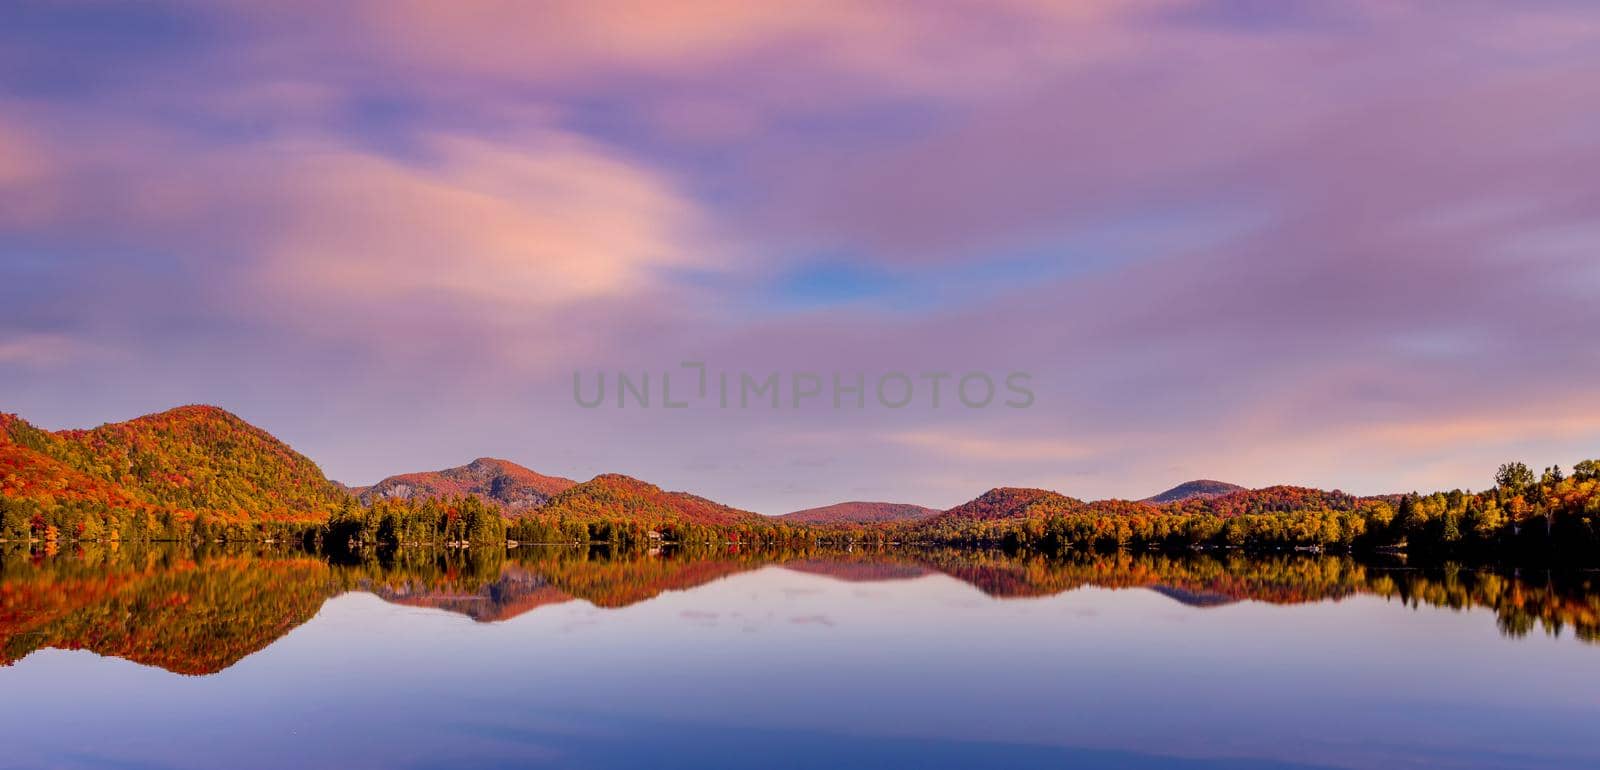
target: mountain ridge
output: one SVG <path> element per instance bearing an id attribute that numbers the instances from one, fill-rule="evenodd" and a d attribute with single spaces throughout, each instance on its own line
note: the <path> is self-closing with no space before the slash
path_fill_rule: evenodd
<path id="1" fill-rule="evenodd" d="M 481 456 L 465 465 L 434 471 L 414 472 L 390 476 L 368 487 L 350 488 L 363 504 L 369 505 L 376 499 L 424 499 L 473 495 L 488 502 L 497 503 L 511 512 L 540 508 L 556 495 L 578 484 L 572 479 L 541 474 L 509 460 Z"/>
<path id="2" fill-rule="evenodd" d="M 589 521 L 622 513 L 628 519 L 651 525 L 689 524 L 718 526 L 741 525 L 768 525 L 776 523 L 769 517 L 718 503 L 691 493 L 667 491 L 653 484 L 623 474 L 607 473 L 576 485 L 554 496 L 540 509 L 539 513 L 566 517 L 576 521 Z"/>
<path id="3" fill-rule="evenodd" d="M 1138 502 L 1159 504 L 1177 502 L 1197 498 L 1213 498 L 1236 492 L 1247 491 L 1246 487 L 1230 483 L 1207 479 L 1198 479 L 1185 482 L 1152 496 L 1143 499 Z"/>
<path id="4" fill-rule="evenodd" d="M 484 457 L 458 468 L 396 476 L 369 488 L 349 488 L 329 480 L 315 463 L 269 433 L 216 406 L 190 405 L 94 428 L 48 431 L 10 414 L 0 414 L 0 540 L 246 540 L 363 543 L 430 542 L 642 542 L 649 540 L 716 542 L 804 538 L 809 516 L 834 517 L 814 534 L 887 541 L 1095 543 L 1120 547 L 1128 542 L 1333 547 L 1452 547 L 1466 535 L 1480 551 L 1523 543 L 1579 548 L 1600 514 L 1600 460 L 1579 461 L 1568 478 L 1552 466 L 1541 480 L 1520 463 L 1504 465 L 1489 491 L 1369 496 L 1291 485 L 1246 489 L 1211 480 L 1190 481 L 1143 501 L 1111 499 L 1090 502 L 1041 488 L 997 487 L 943 512 L 901 504 L 854 501 L 794 513 L 804 516 L 769 517 L 620 474 L 602 474 L 584 482 L 539 474 L 507 460 Z M 1524 526 L 1537 517 L 1544 528 Z"/>
<path id="5" fill-rule="evenodd" d="M 970 501 L 947 510 L 927 521 L 972 520 L 992 520 L 1012 518 L 1029 515 L 1035 512 L 1062 512 L 1080 509 L 1086 504 L 1082 501 L 1054 491 L 1037 488 L 998 487 L 989 490 Z"/>
<path id="6" fill-rule="evenodd" d="M 346 496 L 312 461 L 266 431 L 217 406 L 187 405 L 93 428 L 52 431 L 41 429 L 14 415 L 0 415 L 0 496 L 39 509 L 66 508 L 80 512 L 124 509 L 189 517 L 202 513 L 273 519 L 310 518 L 329 514 Z"/>
<path id="7" fill-rule="evenodd" d="M 865 524 L 904 521 L 914 521 L 938 515 L 941 510 L 912 504 L 862 501 L 848 501 L 824 506 L 804 509 L 773 517 L 781 521 L 810 524 L 835 524 L 844 523 Z"/>

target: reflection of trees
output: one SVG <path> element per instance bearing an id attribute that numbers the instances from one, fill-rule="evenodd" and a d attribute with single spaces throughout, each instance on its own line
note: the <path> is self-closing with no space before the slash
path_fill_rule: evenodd
<path id="1" fill-rule="evenodd" d="M 1283 604 L 1336 600 L 1357 595 L 1373 595 L 1405 604 L 1456 609 L 1488 608 L 1497 614 L 1501 629 L 1509 636 L 1524 636 L 1537 625 L 1553 635 L 1570 626 L 1580 640 L 1600 643 L 1600 575 L 1591 571 L 1471 569 L 1451 563 L 1427 567 L 1407 567 L 1400 563 L 1364 561 L 1347 555 L 1317 555 L 1300 553 L 1248 554 L 1237 551 L 1180 552 L 1070 552 L 1061 556 L 955 548 L 868 551 L 826 556 L 834 565 L 868 562 L 898 578 L 915 569 L 937 571 L 967 583 L 994 598 L 1045 597 L 1083 587 L 1153 589 L 1184 603 L 1203 607 L 1244 600 Z M 863 567 L 852 570 L 853 580 L 871 573 Z M 827 574 L 827 570 L 801 567 L 803 571 Z"/>
<path id="2" fill-rule="evenodd" d="M 784 563 L 785 568 L 794 571 L 822 575 L 846 582 L 881 582 L 916 578 L 929 574 L 931 570 L 920 565 L 905 563 L 893 563 L 886 560 L 867 560 L 823 556 L 815 558 L 799 559 Z"/>
<path id="3" fill-rule="evenodd" d="M 90 544 L 57 555 L 13 550 L 0 553 L 0 664 L 10 664 L 42 648 L 82 649 L 186 674 L 214 673 L 263 648 L 315 615 L 325 600 L 349 591 L 367 592 L 394 603 L 446 610 L 487 622 L 507 619 L 546 605 L 581 599 L 603 607 L 623 607 L 672 590 L 683 590 L 793 555 L 787 552 L 759 554 L 724 549 L 662 554 L 583 547 L 555 547 L 506 551 L 499 549 L 392 549 L 326 558 L 297 551 L 222 546 L 200 549 L 155 545 L 120 547 Z"/>
<path id="4" fill-rule="evenodd" d="M 540 570 L 552 584 L 599 607 L 617 608 L 652 599 L 666 591 L 693 588 L 754 567 L 744 562 L 720 560 L 671 561 L 658 559 L 612 561 L 556 562 L 539 565 Z"/>
<path id="5" fill-rule="evenodd" d="M 622 607 L 653 598 L 666 591 L 690 589 L 727 576 L 791 557 L 784 551 L 753 552 L 716 548 L 655 552 L 594 546 L 532 546 L 505 551 L 486 549 L 440 551 L 402 550 L 339 566 L 333 573 L 343 589 L 371 592 L 387 601 L 414 606 L 426 606 L 464 614 L 482 621 L 503 620 L 543 606 L 579 598 L 601 607 Z"/>
<path id="6" fill-rule="evenodd" d="M 1248 599 L 1283 605 L 1371 594 L 1409 606 L 1494 610 L 1501 633 L 1520 638 L 1538 627 L 1554 635 L 1569 627 L 1584 642 L 1600 642 L 1600 577 L 1591 572 L 1479 570 L 1450 565 L 1422 568 L 1365 562 L 1346 556 L 1291 554 L 1248 556 L 1235 552 L 1185 553 L 1080 553 L 1053 557 L 978 550 L 743 550 L 721 547 L 657 552 L 567 546 L 501 549 L 398 549 L 328 558 L 282 549 L 105 547 L 45 555 L 12 550 L 0 553 L 0 663 L 9 664 L 40 648 L 82 649 L 186 674 L 213 673 L 268 645 L 314 615 L 326 599 L 350 591 L 368 592 L 390 602 L 455 612 L 485 622 L 505 620 L 540 607 L 578 599 L 606 608 L 624 607 L 675 590 L 689 590 L 733 574 L 774 564 L 845 581 L 905 580 L 932 571 L 949 575 L 997 598 L 1048 596 L 1082 587 L 1154 589 L 1178 601 L 1201 607 Z"/>
<path id="7" fill-rule="evenodd" d="M 903 557 L 963 580 L 994 597 L 1045 596 L 1080 587 L 1165 589 L 1165 595 L 1197 605 L 1212 605 L 1220 598 L 1284 604 L 1341 599 L 1352 595 L 1373 595 L 1405 604 L 1456 609 L 1488 608 L 1496 613 L 1501 630 L 1509 636 L 1524 636 L 1537 625 L 1553 635 L 1570 626 L 1578 639 L 1600 643 L 1600 585 L 1595 572 L 1546 570 L 1506 572 L 1450 564 L 1421 568 L 1369 563 L 1346 556 L 1291 554 L 1249 556 L 1235 552 L 1172 555 L 1160 553 L 1075 553 L 1059 557 L 940 549 L 905 553 Z"/>
<path id="8" fill-rule="evenodd" d="M 316 614 L 326 595 L 329 567 L 323 560 L 305 556 L 264 558 L 253 555 L 177 555 L 170 552 L 145 551 L 131 554 L 92 553 L 80 558 L 52 558 L 19 567 L 8 561 L 0 575 L 0 661 L 8 664 L 40 648 L 82 649 L 186 674 L 214 673 L 264 647 Z"/>
<path id="9" fill-rule="evenodd" d="M 1248 556 L 1235 552 L 1222 556 L 1184 554 L 1180 556 L 1131 552 L 1075 553 L 1060 557 L 937 549 L 913 554 L 913 558 L 997 597 L 1044 596 L 1085 586 L 1105 588 L 1144 588 L 1163 587 L 1200 595 L 1214 595 L 1279 603 L 1291 603 L 1341 598 L 1357 591 L 1367 569 L 1350 558 L 1328 557 Z"/>

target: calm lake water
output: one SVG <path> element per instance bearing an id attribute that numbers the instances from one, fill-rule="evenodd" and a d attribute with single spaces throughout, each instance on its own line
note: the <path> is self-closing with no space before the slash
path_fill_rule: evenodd
<path id="1" fill-rule="evenodd" d="M 1123 554 L 1050 560 L 975 553 L 618 555 L 571 548 L 521 548 L 506 554 L 403 554 L 392 560 L 331 562 L 315 556 L 257 552 L 91 551 L 50 556 L 6 553 L 0 570 L 0 766 L 21 768 L 342 768 L 659 767 L 1500 768 L 1600 766 L 1600 573 L 1417 569 L 1331 557 L 1173 557 Z"/>

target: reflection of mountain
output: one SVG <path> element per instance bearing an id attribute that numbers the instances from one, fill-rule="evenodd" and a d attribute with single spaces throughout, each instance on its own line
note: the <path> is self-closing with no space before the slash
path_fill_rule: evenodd
<path id="1" fill-rule="evenodd" d="M 1248 558 L 1237 554 L 1224 558 L 1199 554 L 1078 553 L 1068 558 L 1054 558 L 1038 555 L 1012 556 L 997 552 L 935 549 L 913 552 L 910 558 L 970 584 L 996 599 L 1048 596 L 1086 586 L 1111 589 L 1160 588 L 1169 596 L 1190 595 L 1203 602 L 1210 599 L 1250 600 L 1287 604 L 1342 598 L 1358 591 L 1370 575 L 1367 567 L 1347 557 L 1284 556 Z"/>
<path id="2" fill-rule="evenodd" d="M 528 566 L 539 571 L 555 585 L 572 595 L 604 608 L 618 608 L 654 598 L 667 591 L 689 590 L 737 573 L 757 568 L 765 562 L 757 558 L 734 558 L 717 556 L 706 558 L 617 558 L 597 560 L 542 560 Z"/>
<path id="3" fill-rule="evenodd" d="M 888 565 L 930 569 L 965 582 L 992 597 L 1002 599 L 1050 596 L 1083 587 L 1153 590 L 1189 606 L 1210 607 L 1242 601 L 1288 604 L 1336 600 L 1359 594 L 1376 596 L 1411 606 L 1423 605 L 1461 609 L 1481 607 L 1495 611 L 1501 631 L 1510 636 L 1524 636 L 1538 625 L 1553 633 L 1569 626 L 1579 640 L 1600 644 L 1600 577 L 1591 572 L 1506 574 L 1449 567 L 1436 569 L 1398 569 L 1364 563 L 1346 556 L 1291 554 L 1255 558 L 1236 553 L 1222 555 L 1141 553 L 1079 554 L 1070 557 L 1012 556 L 997 552 L 950 549 L 920 549 L 872 554 Z"/>
<path id="4" fill-rule="evenodd" d="M 912 579 L 930 574 L 931 570 L 920 565 L 896 563 L 879 560 L 848 560 L 841 558 L 812 558 L 788 562 L 783 565 L 786 569 L 829 577 L 846 582 L 877 582 Z"/>
<path id="5" fill-rule="evenodd" d="M 506 565 L 497 578 L 470 591 L 433 588 L 405 581 L 396 584 L 374 587 L 371 592 L 385 601 L 401 605 L 432 608 L 463 615 L 480 622 L 493 622 L 507 620 L 541 607 L 571 601 L 573 597 L 554 586 L 543 576 L 514 565 Z"/>
<path id="6" fill-rule="evenodd" d="M 1104 554 L 1054 558 L 951 549 L 840 553 L 715 550 L 658 554 L 554 547 L 512 550 L 401 551 L 381 557 L 340 563 L 298 553 L 201 553 L 150 548 L 90 551 L 50 557 L 0 551 L 0 663 L 10 664 L 41 648 L 81 649 L 185 674 L 215 673 L 266 646 L 314 616 L 326 599 L 348 591 L 366 591 L 392 603 L 457 613 L 481 622 L 504 621 L 543 607 L 579 599 L 604 608 L 620 608 L 771 564 L 853 583 L 903 580 L 937 572 L 965 582 L 994 598 L 1045 597 L 1083 587 L 1151 589 L 1189 606 L 1208 607 L 1245 600 L 1287 604 L 1372 595 L 1411 605 L 1492 609 L 1504 634 L 1521 637 L 1539 625 L 1553 632 L 1568 626 L 1584 641 L 1600 642 L 1600 575 L 1543 572 L 1515 575 L 1460 569 L 1390 569 L 1343 557 L 1297 554 L 1255 559 L 1237 554 Z"/>
<path id="7" fill-rule="evenodd" d="M 1239 602 L 1240 598 L 1216 592 L 1181 588 L 1161 585 L 1152 585 L 1150 590 L 1168 597 L 1185 605 L 1197 607 L 1210 607 L 1227 605 Z"/>
<path id="8" fill-rule="evenodd" d="M 727 576 L 761 566 L 761 561 L 728 557 L 679 558 L 634 554 L 618 556 L 565 547 L 552 549 L 525 549 L 512 553 L 512 559 L 500 565 L 498 575 L 476 582 L 457 580 L 444 582 L 407 579 L 397 572 L 394 577 L 362 582 L 360 588 L 394 604 L 432 608 L 465 615 L 481 622 L 503 621 L 544 606 L 580 599 L 602 608 L 619 608 L 646 601 L 668 591 L 692 589 Z"/>
<path id="9" fill-rule="evenodd" d="M 580 599 L 605 608 L 625 607 L 673 590 L 686 590 L 768 563 L 760 557 L 727 553 L 693 558 L 635 553 L 613 555 L 601 550 L 561 548 L 515 550 L 509 561 L 503 551 L 403 552 L 390 559 L 335 564 L 308 555 L 182 555 L 156 548 L 89 551 L 37 560 L 13 550 L 0 559 L 0 664 L 9 664 L 43 648 L 82 649 L 186 674 L 215 673 L 266 646 L 315 615 L 325 600 L 348 591 L 368 592 L 391 603 L 444 610 L 484 622 L 508 620 L 538 608 Z"/>
<path id="10" fill-rule="evenodd" d="M 327 596 L 329 566 L 321 560 L 307 557 L 272 559 L 229 557 L 202 560 L 149 561 L 143 564 L 62 564 L 66 569 L 6 570 L 0 593 L 0 661 L 9 664 L 41 648 L 81 649 L 185 674 L 214 673 L 261 649 L 314 616 Z"/>

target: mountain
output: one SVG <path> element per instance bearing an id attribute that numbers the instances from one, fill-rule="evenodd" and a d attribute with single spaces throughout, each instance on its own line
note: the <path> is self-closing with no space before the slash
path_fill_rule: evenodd
<path id="1" fill-rule="evenodd" d="M 910 504 L 852 501 L 803 510 L 777 516 L 779 520 L 791 523 L 816 524 L 829 524 L 850 523 L 865 524 L 887 522 L 920 520 L 939 514 L 939 510 Z"/>
<path id="2" fill-rule="evenodd" d="M 1307 511 L 1354 511 L 1361 502 L 1359 498 L 1337 490 L 1332 491 L 1296 486 L 1278 485 L 1254 490 L 1247 489 L 1211 497 L 1195 497 L 1161 506 L 1166 513 L 1206 514 L 1227 517 L 1251 514 L 1276 514 Z"/>
<path id="3" fill-rule="evenodd" d="M 739 553 L 733 550 L 715 556 L 695 558 L 663 557 L 636 554 L 618 554 L 620 558 L 588 560 L 560 558 L 528 565 L 561 591 L 601 608 L 620 608 L 651 599 L 670 591 L 684 591 L 722 579 L 728 576 L 761 568 L 769 562 L 756 552 Z"/>
<path id="4" fill-rule="evenodd" d="M 575 485 L 551 498 L 538 512 L 542 516 L 558 516 L 569 520 L 586 522 L 620 518 L 650 525 L 672 524 L 723 525 L 771 525 L 768 517 L 723 505 L 688 493 L 664 491 L 655 485 L 621 474 L 603 474 L 583 483 Z"/>
<path id="5" fill-rule="evenodd" d="M 501 504 L 509 513 L 541 507 L 553 497 L 575 486 L 577 482 L 570 479 L 543 475 L 510 461 L 492 458 L 479 458 L 466 465 L 445 470 L 403 474 L 387 478 L 369 487 L 352 490 L 365 505 L 379 499 L 421 499 L 443 497 L 476 496 L 486 501 Z"/>
<path id="6" fill-rule="evenodd" d="M 347 495 L 353 497 L 359 497 L 372 487 L 368 486 L 352 486 L 336 480 L 331 480 L 335 487 Z"/>
<path id="7" fill-rule="evenodd" d="M 124 510 L 174 513 L 185 516 L 203 512 L 216 513 L 224 520 L 291 520 L 324 518 L 346 498 L 342 490 L 324 476 L 315 463 L 264 431 L 215 406 L 187 406 L 86 430 L 44 431 L 12 415 L 0 415 L 0 503 L 14 511 L 56 515 L 66 512 L 78 517 L 73 527 L 94 525 L 80 515 Z"/>
<path id="8" fill-rule="evenodd" d="M 1160 513 L 1160 507 L 1153 503 L 1146 501 L 1132 501 L 1117 499 L 1107 499 L 1089 502 L 1084 504 L 1082 512 L 1092 514 L 1105 516 L 1110 515 L 1145 516 Z"/>
<path id="9" fill-rule="evenodd" d="M 1209 499 L 1235 492 L 1246 491 L 1246 487 L 1219 481 L 1201 479 L 1186 482 L 1146 499 L 1142 501 L 1157 504 L 1177 502 L 1197 498 Z"/>
<path id="10" fill-rule="evenodd" d="M 12 415 L 0 414 L 0 518 L 5 519 L 0 529 L 0 539 L 22 537 L 22 513 L 56 508 L 117 509 L 136 510 L 148 505 L 113 481 L 81 471 L 42 450 L 47 447 L 54 448 L 58 440 L 54 435 L 36 428 Z"/>
<path id="11" fill-rule="evenodd" d="M 960 519 L 975 520 L 987 520 L 1017 517 L 1040 513 L 1060 513 L 1081 509 L 1084 505 L 1083 501 L 1048 490 L 1029 488 L 995 488 L 966 503 L 946 511 L 933 518 L 940 520 Z"/>

